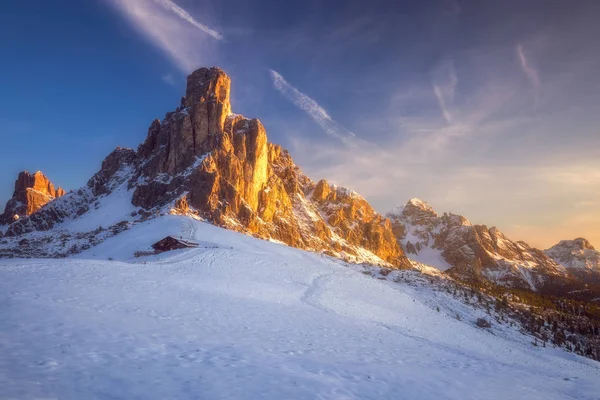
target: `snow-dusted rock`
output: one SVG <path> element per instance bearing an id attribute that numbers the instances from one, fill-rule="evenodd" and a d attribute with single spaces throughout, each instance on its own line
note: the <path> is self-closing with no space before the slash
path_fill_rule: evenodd
<path id="1" fill-rule="evenodd" d="M 558 263 L 564 266 L 573 274 L 589 282 L 600 282 L 600 252 L 595 249 L 585 238 L 577 238 L 573 240 L 563 240 L 545 251 L 546 254 Z"/>
<path id="2" fill-rule="evenodd" d="M 484 225 L 472 225 L 468 219 L 459 215 L 445 213 L 440 217 L 430 205 L 418 199 L 410 199 L 407 204 L 387 214 L 391 220 L 399 242 L 409 256 L 419 262 L 431 265 L 466 280 L 475 280 L 485 279 L 501 285 L 537 290 L 541 289 L 550 281 L 568 278 L 568 274 L 564 267 L 558 264 L 540 250 L 531 247 L 525 243 L 512 241 L 495 227 L 488 228 Z"/>

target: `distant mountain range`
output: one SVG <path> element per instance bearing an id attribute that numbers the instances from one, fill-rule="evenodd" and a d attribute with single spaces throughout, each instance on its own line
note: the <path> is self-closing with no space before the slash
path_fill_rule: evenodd
<path id="1" fill-rule="evenodd" d="M 464 216 L 448 213 L 439 216 L 430 205 L 416 198 L 408 201 L 405 205 L 390 212 L 386 215 L 391 221 L 399 242 L 410 258 L 421 263 L 433 266 L 461 280 L 470 281 L 486 280 L 503 286 L 527 289 L 548 294 L 571 295 L 576 298 L 595 299 L 599 294 L 597 286 L 600 282 L 600 254 L 585 239 L 565 240 L 545 251 L 534 248 L 522 241 L 513 241 L 495 227 L 488 228 L 484 225 L 474 225 Z"/>

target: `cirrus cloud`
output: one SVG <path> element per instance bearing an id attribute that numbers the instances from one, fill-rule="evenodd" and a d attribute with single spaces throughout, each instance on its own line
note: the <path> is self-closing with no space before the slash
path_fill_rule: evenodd
<path id="1" fill-rule="evenodd" d="M 541 87 L 541 82 L 540 77 L 538 72 L 531 64 L 526 55 L 522 45 L 520 43 L 516 45 L 516 49 L 519 60 L 520 65 L 524 73 L 530 82 L 531 85 L 534 92 L 534 102 L 533 106 L 534 110 L 536 109 L 538 104 Z"/>
<path id="2" fill-rule="evenodd" d="M 135 29 L 154 45 L 169 57 L 182 72 L 187 73 L 202 65 L 210 50 L 210 44 L 208 40 L 220 40 L 224 37 L 215 30 L 199 22 L 185 10 L 170 0 L 106 0 L 122 15 L 130 22 Z"/>
<path id="3" fill-rule="evenodd" d="M 307 113 L 311 119 L 317 123 L 327 135 L 343 141 L 347 142 L 357 135 L 349 131 L 334 121 L 324 108 L 319 105 L 316 101 L 300 91 L 293 86 L 280 74 L 276 71 L 270 69 L 270 72 L 275 88 L 296 106 Z"/>

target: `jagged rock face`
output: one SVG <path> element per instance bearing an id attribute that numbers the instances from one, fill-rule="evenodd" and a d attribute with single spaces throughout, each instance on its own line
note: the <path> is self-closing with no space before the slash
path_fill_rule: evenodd
<path id="1" fill-rule="evenodd" d="M 230 97 L 230 78 L 221 70 L 217 68 L 201 68 L 188 76 L 186 95 L 182 100 L 181 105 L 175 112 L 168 113 L 162 123 L 157 119 L 151 124 L 146 141 L 139 147 L 138 154 L 140 158 L 149 161 L 141 168 L 144 176 L 153 176 L 163 173 L 173 176 L 180 173 L 191 165 L 197 157 L 202 156 L 216 147 L 224 131 L 225 120 L 231 114 Z"/>
<path id="2" fill-rule="evenodd" d="M 266 132 L 259 120 L 231 114 L 229 77 L 219 68 L 201 68 L 188 77 L 186 95 L 177 111 L 167 114 L 163 121 L 154 121 L 150 126 L 146 140 L 137 150 L 138 168 L 130 183 L 133 192 L 133 204 L 148 209 L 170 206 L 177 212 L 196 212 L 218 225 L 308 250 L 322 251 L 354 261 L 386 262 L 401 267 L 410 266 L 395 240 L 390 222 L 375 212 L 364 199 L 350 191 L 332 186 L 323 181 L 315 184 L 299 170 L 286 150 L 268 142 Z"/>
<path id="3" fill-rule="evenodd" d="M 600 283 L 600 252 L 596 250 L 585 238 L 578 238 L 573 240 L 564 240 L 546 250 L 545 253 L 554 260 L 568 269 L 574 275 L 588 282 L 593 282 Z"/>
<path id="4" fill-rule="evenodd" d="M 267 181 L 268 165 L 267 139 L 265 130 L 260 121 L 230 114 L 231 107 L 229 102 L 230 78 L 219 68 L 201 68 L 188 77 L 186 95 L 182 100 L 182 104 L 174 113 L 168 113 L 163 121 L 154 121 L 150 127 L 146 141 L 138 148 L 138 157 L 143 160 L 135 179 L 130 183 L 135 189 L 132 202 L 147 209 L 166 204 L 174 199 L 185 195 L 190 206 L 216 218 L 225 212 L 240 214 L 257 211 L 260 191 Z"/>
<path id="5" fill-rule="evenodd" d="M 435 266 L 463 279 L 470 280 L 486 279 L 502 285 L 537 290 L 543 288 L 545 284 L 558 278 L 567 279 L 567 271 L 542 252 L 529 246 L 525 243 L 512 241 L 496 228 L 483 225 L 473 225 L 463 216 L 451 214 L 437 215 L 429 205 L 417 199 L 412 199 L 403 207 L 387 214 L 396 228 L 398 240 L 407 252 L 418 261 Z"/>
<path id="6" fill-rule="evenodd" d="M 230 78 L 219 68 L 201 68 L 188 76 L 186 94 L 177 110 L 166 114 L 165 119 L 151 122 L 145 141 L 135 150 L 118 148 L 105 159 L 99 172 L 82 188 L 65 196 L 51 205 L 11 225 L 5 234 L 13 236 L 37 230 L 48 230 L 58 223 L 91 211 L 100 198 L 111 195 L 116 188 L 126 184 L 132 204 L 138 208 L 134 214 L 142 219 L 163 213 L 195 214 L 220 226 L 307 250 L 318 251 L 355 262 L 367 262 L 411 268 L 395 238 L 390 221 L 375 212 L 365 200 L 354 192 L 321 181 L 316 184 L 302 173 L 286 150 L 268 142 L 266 131 L 260 121 L 231 113 L 230 96 Z"/>
<path id="7" fill-rule="evenodd" d="M 47 177 L 43 173 L 39 171 L 32 175 L 27 171 L 20 172 L 16 181 L 13 196 L 7 203 L 4 212 L 0 217 L 0 223 L 11 223 L 18 219 L 32 214 L 54 199 L 64 195 L 65 191 L 60 187 L 56 189 Z"/>

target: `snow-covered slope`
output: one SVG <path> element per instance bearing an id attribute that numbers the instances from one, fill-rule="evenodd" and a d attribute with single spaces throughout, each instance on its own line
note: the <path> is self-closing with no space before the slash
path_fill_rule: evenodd
<path id="1" fill-rule="evenodd" d="M 532 347 L 529 339 L 508 326 L 494 324 L 490 330 L 477 328 L 473 322 L 486 314 L 420 282 L 418 272 L 392 271 L 384 281 L 365 274 L 370 268 L 348 265 L 332 258 L 260 240 L 180 216 L 166 216 L 146 221 L 68 260 L 2 260 L 0 267 L 0 313 L 0 397 L 80 399 L 86 398 L 143 399 L 149 398 L 331 399 L 598 399 L 600 364 L 553 348 Z M 169 234 L 198 240 L 202 247 L 135 259 L 132 251 L 147 249 L 152 242 Z"/>

